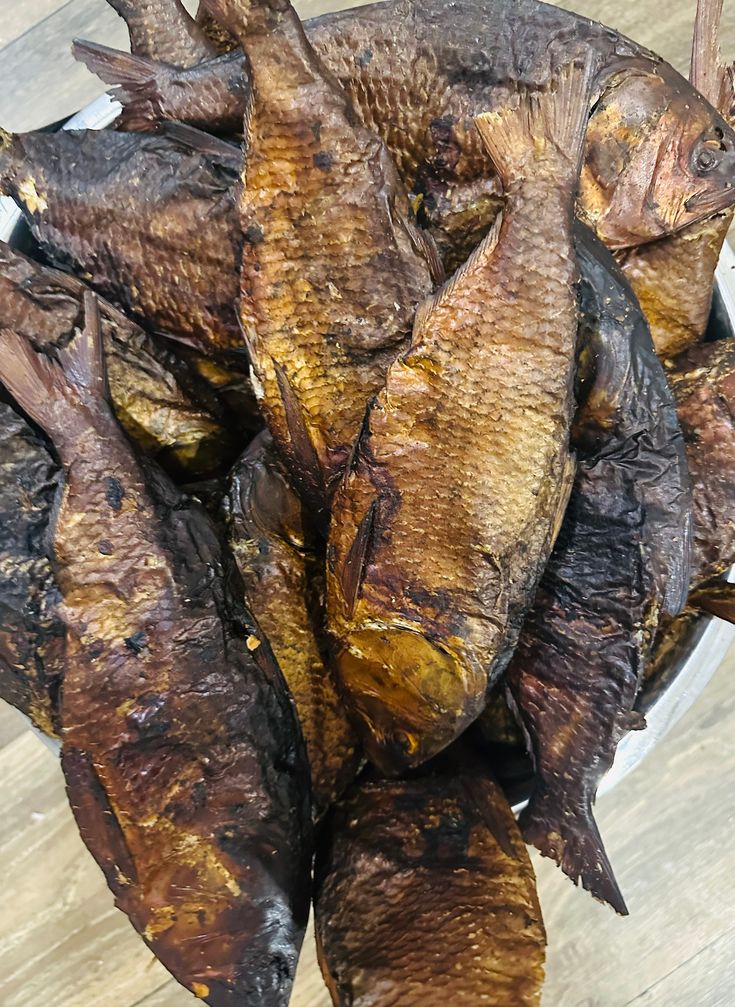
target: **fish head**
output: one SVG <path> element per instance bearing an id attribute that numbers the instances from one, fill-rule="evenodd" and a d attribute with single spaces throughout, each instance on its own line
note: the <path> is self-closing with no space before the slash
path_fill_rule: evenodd
<path id="1" fill-rule="evenodd" d="M 635 66 L 619 73 L 607 82 L 589 122 L 585 159 L 580 180 L 578 214 L 609 248 L 625 248 L 653 241 L 720 212 L 735 204 L 735 133 L 722 116 L 672 68 L 661 62 L 647 70 Z"/>
<path id="2" fill-rule="evenodd" d="M 445 748 L 478 716 L 485 704 L 487 676 L 479 671 L 473 672 L 457 650 L 431 640 L 418 629 L 390 624 L 356 629 L 348 637 L 336 660 L 336 671 L 370 760 L 386 774 L 393 775 L 419 765 Z"/>

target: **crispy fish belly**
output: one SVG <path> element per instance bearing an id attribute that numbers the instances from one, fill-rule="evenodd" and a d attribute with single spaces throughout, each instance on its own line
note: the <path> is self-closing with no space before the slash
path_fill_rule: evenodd
<path id="1" fill-rule="evenodd" d="M 577 324 L 572 213 L 590 94 L 591 67 L 564 66 L 549 91 L 527 93 L 499 111 L 477 119 L 509 195 L 501 224 L 436 296 L 419 309 L 410 350 L 389 369 L 386 386 L 370 409 L 350 467 L 335 499 L 328 557 L 328 605 L 331 631 L 337 642 L 337 671 L 372 760 L 389 773 L 425 760 L 447 745 L 483 710 L 487 689 L 506 665 L 553 542 L 571 483 L 568 445 Z"/>
<path id="2" fill-rule="evenodd" d="M 673 356 L 702 341 L 706 330 L 711 308 L 715 270 L 723 244 L 733 219 L 733 211 L 731 207 L 728 211 L 686 228 L 677 234 L 645 246 L 623 253 L 620 262 L 648 320 L 656 351 L 664 358 Z M 732 125 L 735 109 L 732 66 L 723 66 L 720 61 L 719 34 L 723 0 L 698 0 L 693 44 L 691 79 L 694 86 L 719 110 L 726 121 Z M 697 156 L 699 172 L 716 171 L 726 152 L 716 131 Z"/>
<path id="3" fill-rule="evenodd" d="M 243 349 L 236 310 L 240 241 L 236 220 L 234 187 L 241 162 L 241 150 L 193 130 L 185 130 L 185 139 L 104 130 L 25 134 L 0 138 L 0 190 L 17 200 L 37 240 L 52 263 L 70 268 L 99 292 L 149 328 L 183 338 L 209 354 Z"/>
<path id="4" fill-rule="evenodd" d="M 125 21 L 129 31 L 132 53 L 181 67 L 191 66 L 216 54 L 216 48 L 202 29 L 188 13 L 180 0 L 106 0 L 109 4 Z"/>
<path id="5" fill-rule="evenodd" d="M 735 345 L 731 338 L 693 348 L 668 363 L 667 374 L 674 396 L 684 438 L 693 487 L 694 513 L 694 540 L 692 582 L 695 586 L 725 572 L 735 561 Z"/>
<path id="6" fill-rule="evenodd" d="M 335 1007 L 437 1007 L 489 1003 L 496 1007 L 537 1007 L 544 972 L 545 936 L 531 863 L 514 818 L 502 791 L 485 772 L 466 762 L 446 765 L 444 759 L 411 778 L 387 781 L 370 778 L 357 783 L 334 810 L 317 856 L 315 908 L 318 954 Z"/>
<path id="7" fill-rule="evenodd" d="M 47 443 L 8 403 L 0 399 L 0 697 L 27 715 L 40 730 L 49 735 L 58 735 L 58 694 L 62 679 L 65 647 L 65 628 L 58 611 L 60 596 L 47 553 L 47 536 L 60 475 Z"/>
<path id="8" fill-rule="evenodd" d="M 588 135 L 580 203 L 581 212 L 607 244 L 620 248 L 653 240 L 725 209 L 734 203 L 735 133 L 685 79 L 654 55 L 610 29 L 562 9 L 528 0 L 425 0 L 420 4 L 394 0 L 324 16 L 305 23 L 306 32 L 324 66 L 339 80 L 362 123 L 381 137 L 395 160 L 399 173 L 420 204 L 420 218 L 434 235 L 448 270 L 462 263 L 491 224 L 502 202 L 499 181 L 474 129 L 472 117 L 503 102 L 519 88 L 546 85 L 557 63 L 595 53 L 600 59 L 596 88 L 603 98 L 593 111 Z M 205 89 L 234 94 L 242 75 L 235 61 L 201 66 L 184 88 L 170 89 L 168 71 L 146 86 L 160 117 L 199 123 Z M 722 158 L 715 167 L 699 159 L 715 142 L 722 145 Z M 142 91 L 134 98 L 139 108 L 146 107 Z M 225 110 L 217 108 L 213 117 L 218 120 Z"/>
<path id="9" fill-rule="evenodd" d="M 101 308 L 103 339 L 111 400 L 120 423 L 139 448 L 177 476 L 206 477 L 230 462 L 233 456 L 233 438 L 225 428 L 223 412 L 201 386 L 202 382 L 169 350 L 160 345 L 113 307 L 103 302 Z M 64 345 L 72 336 L 83 314 L 84 284 L 68 274 L 42 266 L 0 241 L 0 325 L 14 330 L 45 350 Z"/>
<path id="10" fill-rule="evenodd" d="M 85 842 L 103 870 L 117 902 L 162 962 L 180 981 L 213 1007 L 248 1003 L 287 1007 L 308 908 L 311 845 L 308 771 L 301 736 L 287 691 L 266 640 L 237 596 L 239 581 L 205 513 L 182 497 L 160 471 L 146 478 L 104 400 L 105 383 L 98 317 L 93 295 L 86 295 L 86 329 L 51 361 L 10 330 L 0 332 L 0 377 L 12 395 L 49 434 L 62 462 L 65 489 L 55 523 L 54 552 L 67 636 L 67 658 L 61 709 L 63 732 L 62 760 L 69 797 Z"/>
<path id="11" fill-rule="evenodd" d="M 242 133 L 245 106 L 249 90 L 249 75 L 241 51 L 184 69 L 112 49 L 94 42 L 76 40 L 72 47 L 74 56 L 107 83 L 116 86 L 110 94 L 123 105 L 123 111 L 116 123 L 117 128 L 133 131 L 154 131 L 160 122 L 166 120 L 181 121 L 206 131 L 224 135 Z"/>
<path id="12" fill-rule="evenodd" d="M 291 692 L 300 719 L 311 770 L 314 817 L 319 819 L 355 776 L 359 757 L 353 730 L 349 724 L 330 671 L 324 660 L 323 594 L 323 556 L 315 548 L 315 536 L 309 533 L 300 501 L 288 483 L 286 472 L 277 458 L 270 435 L 264 432 L 254 441 L 232 471 L 226 505 L 230 545 L 242 577 L 249 608 L 267 636 Z"/>
<path id="13" fill-rule="evenodd" d="M 208 4 L 239 37 L 250 62 L 253 102 L 246 123 L 247 154 L 240 203 L 244 239 L 240 309 L 263 413 L 295 487 L 311 505 L 324 510 L 334 475 L 340 472 L 359 430 L 369 398 L 383 386 L 387 368 L 407 342 L 416 306 L 432 290 L 431 251 L 412 222 L 407 198 L 386 148 L 376 135 L 357 124 L 349 100 L 312 51 L 295 12 L 285 0 L 208 0 Z"/>
<path id="14" fill-rule="evenodd" d="M 641 720 L 632 710 L 661 611 L 678 612 L 685 602 L 689 579 L 691 503 L 684 447 L 673 400 L 639 306 L 607 250 L 589 234 L 580 233 L 576 244 L 580 261 L 581 341 L 594 362 L 594 378 L 575 422 L 573 443 L 577 450 L 577 472 L 564 523 L 505 678 L 510 698 L 527 736 L 536 770 L 535 790 L 520 820 L 525 840 L 556 861 L 570 877 L 621 913 L 627 912 L 591 812 L 597 788 L 624 733 Z"/>

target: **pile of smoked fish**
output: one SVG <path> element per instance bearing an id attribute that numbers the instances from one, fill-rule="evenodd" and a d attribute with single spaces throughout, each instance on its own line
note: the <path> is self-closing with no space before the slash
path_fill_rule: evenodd
<path id="1" fill-rule="evenodd" d="M 393 0 L 301 23 L 288 0 L 204 0 L 196 17 L 175 0 L 108 0 L 129 26 L 131 54 L 76 40 L 73 52 L 110 87 L 122 110 L 112 129 L 0 134 L 0 192 L 18 202 L 31 236 L 30 256 L 0 244 L 0 695 L 60 742 L 67 793 L 81 833 L 124 913 L 171 974 L 212 1007 L 287 1007 L 309 910 L 314 905 L 319 961 L 336 1006 L 538 1005 L 546 940 L 526 843 L 622 915 L 627 909 L 592 814 L 596 791 L 625 732 L 646 727 L 636 699 L 679 628 L 703 612 L 733 620 L 735 603 L 723 576 L 735 560 L 735 339 L 709 324 L 716 262 L 735 210 L 735 84 L 718 46 L 722 0 L 698 0 L 690 83 L 658 57 L 603 25 L 533 0 Z M 521 745 L 533 761 L 532 794 L 517 822 L 502 786 L 504 759 Z"/>

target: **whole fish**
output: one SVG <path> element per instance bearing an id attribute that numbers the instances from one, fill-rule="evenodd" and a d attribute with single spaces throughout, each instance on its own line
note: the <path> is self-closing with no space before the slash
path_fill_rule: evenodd
<path id="1" fill-rule="evenodd" d="M 249 75 L 241 53 L 228 54 L 206 63 L 207 73 L 199 86 L 198 79 L 202 75 L 200 63 L 183 69 L 129 53 L 122 52 L 94 42 L 75 40 L 72 46 L 73 55 L 104 81 L 115 86 L 110 94 L 124 106 L 116 125 L 124 130 L 143 132 L 156 130 L 161 121 L 178 117 L 169 114 L 173 110 L 170 95 L 187 95 L 189 99 L 182 119 L 189 125 L 217 134 L 241 134 L 243 129 L 244 107 L 249 91 Z"/>
<path id="2" fill-rule="evenodd" d="M 47 536 L 60 477 L 59 468 L 48 443 L 9 403 L 0 399 L 0 697 L 26 714 L 41 731 L 52 736 L 59 734 L 58 696 L 63 674 L 65 645 L 65 628 L 58 611 L 60 596 L 47 553 Z"/>
<path id="3" fill-rule="evenodd" d="M 226 415 L 195 374 L 168 349 L 156 342 L 111 305 L 101 302 L 102 328 L 111 399 L 118 420 L 136 445 L 174 475 L 200 479 L 220 470 L 232 460 L 236 448 L 234 435 L 225 427 Z M 45 350 L 64 345 L 72 335 L 82 315 L 85 285 L 68 274 L 41 265 L 0 241 L 0 325 L 14 330 Z"/>
<path id="4" fill-rule="evenodd" d="M 0 137 L 0 191 L 17 200 L 37 241 L 51 262 L 71 269 L 95 289 L 150 329 L 170 334 L 210 353 L 242 350 L 242 339 L 237 322 L 236 303 L 241 238 L 235 222 L 235 183 L 242 163 L 240 149 L 192 129 L 180 127 L 175 137 L 92 130 L 31 133 Z"/>
<path id="5" fill-rule="evenodd" d="M 267 636 L 291 692 L 300 719 L 311 769 L 314 817 L 318 819 L 341 794 L 356 773 L 359 756 L 352 728 L 349 724 L 330 671 L 325 663 L 323 561 L 299 500 L 289 484 L 268 432 L 258 435 L 233 470 L 225 503 L 230 546 L 241 574 L 249 607 Z"/>
<path id="6" fill-rule="evenodd" d="M 188 67 L 216 55 L 216 48 L 179 0 L 107 0 L 108 4 L 124 19 L 129 31 L 132 53 L 181 67 Z"/>
<path id="7" fill-rule="evenodd" d="M 670 357 L 703 340 L 710 314 L 716 265 L 735 211 L 730 209 L 686 228 L 676 234 L 644 246 L 621 253 L 620 260 L 624 272 L 637 296 L 649 322 L 657 352 L 663 357 Z M 720 59 L 719 32 L 723 0 L 699 0 L 693 42 L 691 81 L 732 126 L 735 116 L 735 95 L 732 66 L 723 66 Z M 700 166 L 715 168 L 723 153 L 722 141 L 715 132 L 708 147 L 700 152 Z"/>
<path id="8" fill-rule="evenodd" d="M 692 348 L 667 363 L 667 375 L 676 403 L 679 420 L 686 445 L 687 458 L 693 486 L 694 516 L 694 539 L 692 585 L 699 585 L 723 574 L 735 561 L 735 407 L 735 342 L 730 338 Z"/>
<path id="9" fill-rule="evenodd" d="M 483 711 L 487 689 L 506 667 L 566 506 L 572 471 L 567 445 L 572 412 L 576 333 L 576 269 L 572 241 L 573 208 L 591 93 L 592 64 L 565 64 L 546 91 L 522 94 L 502 109 L 478 118 L 478 127 L 509 193 L 502 220 L 460 270 L 418 311 L 410 349 L 389 369 L 385 388 L 370 407 L 353 460 L 334 501 L 328 558 L 328 608 L 341 687 L 360 726 L 370 759 L 389 773 L 422 762 L 447 745 Z"/>
<path id="10" fill-rule="evenodd" d="M 598 784 L 612 763 L 619 740 L 641 719 L 632 711 L 661 613 L 677 614 L 686 602 L 690 573 L 691 507 L 689 476 L 674 402 L 640 307 L 609 252 L 589 233 L 578 227 L 575 244 L 580 262 L 580 341 L 592 362 L 592 376 L 574 423 L 572 442 L 577 454 L 577 471 L 564 522 L 505 678 L 510 701 L 523 727 L 535 768 L 534 791 L 519 820 L 525 839 L 557 862 L 570 877 L 621 913 L 627 911 L 592 814 Z"/>
<path id="11" fill-rule="evenodd" d="M 228 1007 L 249 1002 L 269 1007 L 287 1007 L 308 910 L 311 847 L 308 769 L 297 721 L 284 683 L 264 637 L 241 602 L 241 585 L 209 519 L 158 471 L 144 473 L 105 400 L 105 378 L 99 318 L 93 294 L 85 295 L 85 329 L 52 359 L 33 350 L 27 340 L 8 329 L 0 330 L 0 381 L 51 438 L 63 468 L 64 492 L 55 520 L 53 548 L 67 634 L 67 655 L 61 709 L 63 732 L 62 762 L 69 798 L 84 840 L 102 869 L 120 907 L 165 966 L 196 995 L 214 1007 Z"/>
<path id="12" fill-rule="evenodd" d="M 657 239 L 729 207 L 735 202 L 735 134 L 721 116 L 676 72 L 656 56 L 612 30 L 566 10 L 531 0 L 419 0 L 393 0 L 314 18 L 304 28 L 319 58 L 344 88 L 362 124 L 378 133 L 394 158 L 400 175 L 419 206 L 419 218 L 435 237 L 447 269 L 461 265 L 491 224 L 502 202 L 497 176 L 472 124 L 474 116 L 505 101 L 520 88 L 545 86 L 555 64 L 595 53 L 599 58 L 596 91 L 601 98 L 592 111 L 580 197 L 580 213 L 610 247 L 626 247 Z M 201 65 L 187 80 L 187 87 L 171 86 L 167 70 L 133 97 L 140 111 L 146 109 L 146 87 L 160 117 L 199 123 L 204 92 L 232 95 L 213 115 L 219 122 L 246 110 L 236 82 L 243 76 L 236 59 Z M 102 77 L 114 81 L 113 65 Z"/>
<path id="13" fill-rule="evenodd" d="M 253 104 L 246 121 L 247 153 L 239 204 L 244 235 L 240 313 L 254 374 L 254 384 L 266 420 L 296 489 L 323 514 L 334 478 L 341 471 L 363 420 L 367 400 L 382 387 L 388 366 L 407 343 L 417 304 L 431 291 L 435 254 L 413 223 L 407 198 L 386 148 L 375 134 L 356 123 L 350 102 L 311 49 L 295 11 L 286 0 L 207 0 L 207 4 L 240 39 L 249 57 Z"/>
<path id="14" fill-rule="evenodd" d="M 546 940 L 531 863 L 513 815 L 501 790 L 485 771 L 465 756 L 444 759 L 403 780 L 383 780 L 370 776 L 356 783 L 334 810 L 317 851 L 315 909 L 319 962 L 335 1007 L 436 1007 L 487 1003 L 497 1007 L 538 1007 L 543 979 Z"/>

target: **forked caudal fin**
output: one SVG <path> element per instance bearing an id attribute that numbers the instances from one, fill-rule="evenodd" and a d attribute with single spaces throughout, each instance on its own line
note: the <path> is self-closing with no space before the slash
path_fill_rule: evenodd
<path id="1" fill-rule="evenodd" d="M 512 98 L 506 106 L 476 116 L 475 122 L 483 142 L 506 188 L 515 180 L 527 177 L 530 165 L 550 161 L 558 167 L 560 158 L 569 166 L 570 174 L 577 173 L 580 165 L 599 57 L 590 52 L 582 65 L 571 61 L 560 68 L 546 89 L 522 92 Z"/>
<path id="2" fill-rule="evenodd" d="M 161 67 L 169 66 L 150 59 L 114 49 L 104 45 L 87 40 L 75 39 L 72 44 L 72 54 L 77 61 L 82 63 L 105 83 L 120 86 L 124 93 L 133 94 L 140 89 L 152 85 Z"/>
<path id="3" fill-rule="evenodd" d="M 585 808 L 577 805 L 571 810 L 566 808 L 560 797 L 539 784 L 519 821 L 524 840 L 535 847 L 542 855 L 554 860 L 575 884 L 580 883 L 597 900 L 607 903 L 620 915 L 628 915 L 628 910 L 609 861 L 590 805 Z"/>
<path id="4" fill-rule="evenodd" d="M 23 410 L 42 427 L 54 442 L 62 441 L 82 425 L 87 428 L 92 420 L 90 414 L 97 411 L 107 399 L 107 388 L 98 303 L 94 294 L 87 292 L 84 299 L 85 326 L 64 349 L 58 349 L 55 360 L 33 349 L 29 341 L 12 330 L 0 329 L 0 380 Z"/>

